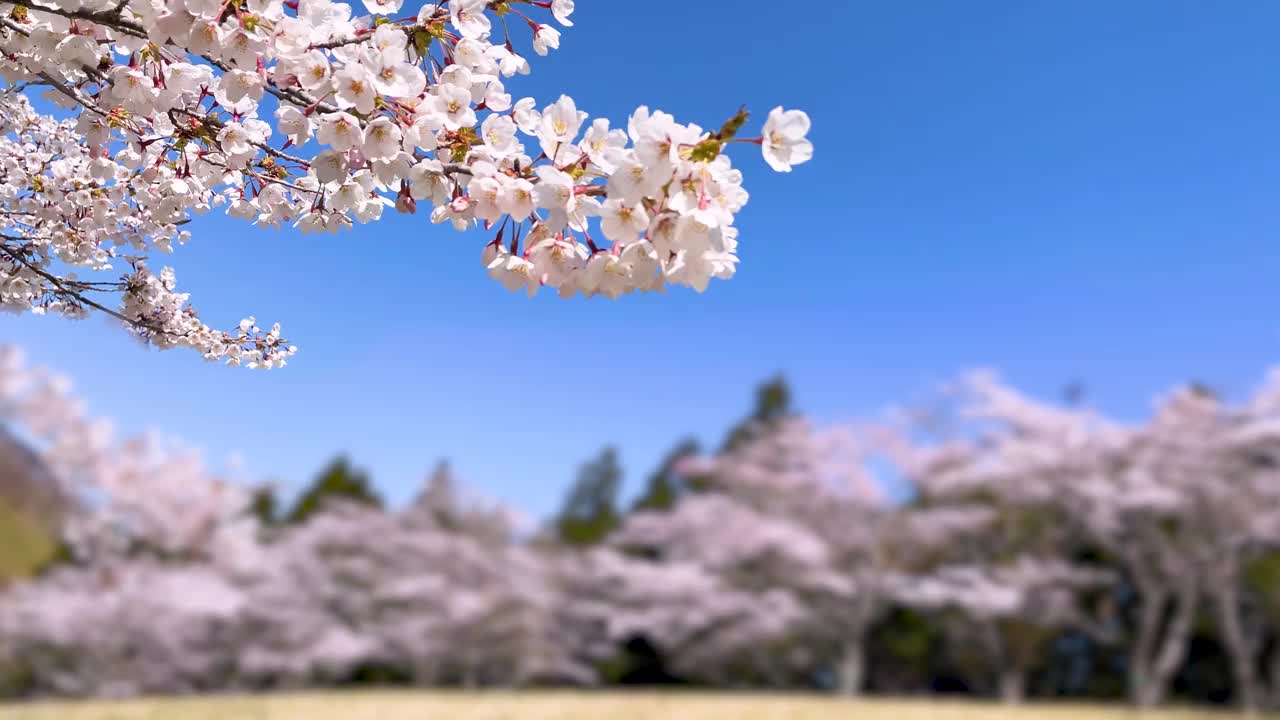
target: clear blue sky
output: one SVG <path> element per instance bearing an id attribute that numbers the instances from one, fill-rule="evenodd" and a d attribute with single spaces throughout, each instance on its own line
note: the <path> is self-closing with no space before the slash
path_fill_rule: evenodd
<path id="1" fill-rule="evenodd" d="M 195 239 L 171 260 L 208 320 L 228 325 L 248 313 L 279 322 L 302 349 L 289 369 L 263 374 L 205 365 L 189 353 L 145 351 L 104 322 L 0 317 L 0 337 L 25 345 L 34 359 L 72 375 L 96 412 L 115 416 L 125 429 L 159 428 L 203 445 L 214 459 L 238 451 L 253 478 L 275 478 L 295 489 L 337 450 L 349 451 L 394 501 L 409 497 L 435 459 L 447 455 L 470 485 L 540 515 L 554 508 L 577 463 L 608 442 L 620 445 L 633 488 L 678 435 L 695 433 L 712 442 L 746 409 L 753 384 L 779 370 L 792 380 L 800 407 L 825 420 L 869 415 L 973 366 L 994 366 L 1031 391 L 1052 395 L 1069 381 L 1083 382 L 1093 403 L 1124 418 L 1142 415 L 1156 392 L 1180 380 L 1201 379 L 1238 396 L 1280 358 L 1280 4 L 1259 0 L 1228 3 L 1133 0 L 1121 3 L 1006 0 L 961 2 L 634 2 L 582 0 L 561 49 L 511 88 L 546 102 L 567 91 L 589 112 L 621 120 L 640 102 L 711 127 L 746 102 L 760 120 L 776 103 L 809 111 L 817 157 L 790 176 L 773 175 L 750 146 L 736 156 L 753 197 L 743 214 L 740 275 L 700 296 L 683 289 L 613 302 L 506 293 L 479 267 L 482 234 L 462 235 L 405 215 L 337 237 L 259 230 L 218 217 L 194 224 Z"/>

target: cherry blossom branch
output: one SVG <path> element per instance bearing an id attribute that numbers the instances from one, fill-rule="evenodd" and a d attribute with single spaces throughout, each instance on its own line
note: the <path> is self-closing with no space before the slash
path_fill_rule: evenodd
<path id="1" fill-rule="evenodd" d="M 500 227 L 480 253 L 487 272 L 509 289 L 554 288 L 560 295 L 615 296 L 681 284 L 702 291 L 712 278 L 731 278 L 738 262 L 735 216 L 748 199 L 725 151 L 747 116 L 742 110 L 714 134 L 643 106 L 618 130 L 601 118 L 590 123 L 568 96 L 540 109 L 530 97 L 513 102 L 503 80 L 530 70 L 504 30 L 509 4 L 472 0 L 427 3 L 408 16 L 399 12 L 404 0 L 364 0 L 375 21 L 352 18 L 349 6 L 332 0 L 188 3 L 160 0 L 143 8 L 120 0 L 109 10 L 71 9 L 39 0 L 16 0 L 20 11 L 0 20 L 0 69 L 25 87 L 45 86 L 78 109 L 74 120 L 56 120 L 17 100 L 0 107 L 0 150 L 7 182 L 18 190 L 0 211 L 5 227 L 37 239 L 51 259 L 104 271 L 124 244 L 140 250 L 125 291 L 126 316 L 141 317 L 209 357 L 239 359 L 219 335 L 197 322 L 167 267 L 159 276 L 144 269 L 147 251 L 167 252 L 190 236 L 177 228 L 195 213 L 224 205 L 229 215 L 275 228 L 287 222 L 305 232 L 333 232 L 380 219 L 389 207 L 408 214 L 427 204 L 431 221 L 460 229 Z M 776 108 L 757 141 L 769 165 L 783 171 L 810 158 L 807 115 Z M 560 45 L 560 31 L 516 9 L 533 33 L 533 52 L 543 56 Z M 18 282 L 3 296 L 9 306 L 55 307 Z M 284 359 L 272 334 L 248 365 L 271 367 Z M 568 27 L 573 1 L 530 2 Z M 258 116 L 265 97 L 278 100 L 272 117 Z M 320 152 L 289 151 L 316 141 Z M 495 26 L 504 29 L 501 43 L 489 40 Z M 147 340 L 170 347 L 160 331 Z"/>
<path id="2" fill-rule="evenodd" d="M 5 244 L 0 243 L 0 252 L 29 271 L 43 278 L 56 287 L 58 291 L 80 303 L 86 305 L 137 328 L 150 331 L 155 329 L 142 322 L 125 316 L 116 311 L 104 306 L 68 287 L 64 284 L 64 280 L 42 269 L 23 258 L 20 253 L 15 251 Z M 0 236 L 2 240 L 23 242 L 22 238 L 16 238 L 8 236 Z"/>
<path id="3" fill-rule="evenodd" d="M 10 0 L 11 4 L 28 9 L 60 16 L 70 19 L 88 21 L 141 38 L 148 38 L 144 29 L 140 26 L 125 20 L 122 14 L 123 8 L 129 1 L 121 2 L 113 12 L 95 12 L 82 9 L 70 10 L 54 6 L 48 6 L 28 0 Z"/>

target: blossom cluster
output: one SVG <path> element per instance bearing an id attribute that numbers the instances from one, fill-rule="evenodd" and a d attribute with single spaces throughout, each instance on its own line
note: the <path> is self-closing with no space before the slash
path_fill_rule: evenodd
<path id="1" fill-rule="evenodd" d="M 1252 641 L 1277 627 L 1258 612 L 1261 603 L 1277 603 L 1274 588 L 1247 581 L 1254 562 L 1280 551 L 1280 372 L 1241 405 L 1231 405 L 1201 387 L 1181 387 L 1161 398 L 1149 422 L 1115 423 L 1087 410 L 1039 402 L 984 372 L 957 385 L 959 427 L 941 423 L 814 426 L 800 417 L 774 416 L 744 428 L 716 455 L 671 463 L 668 500 L 621 511 L 601 503 L 618 524 L 588 548 L 549 525 L 541 532 L 523 533 L 508 509 L 461 495 L 443 463 L 408 507 L 388 509 L 327 498 L 303 519 L 247 513 L 247 492 L 207 471 L 196 456 L 144 438 L 117 441 L 107 424 L 90 416 L 60 377 L 27 366 L 13 350 L 0 350 L 0 421 L 13 426 L 73 502 L 59 516 L 81 554 L 0 589 L 0 666 L 31 682 L 30 693 L 103 696 L 259 689 L 347 679 L 373 665 L 425 685 L 501 686 L 598 682 L 620 650 L 643 638 L 681 678 L 708 683 L 830 676 L 838 692 L 855 693 L 866 684 L 875 626 L 899 608 L 920 612 L 949 645 L 969 651 L 1010 702 L 1021 698 L 1035 669 L 1065 632 L 1123 645 L 1136 703 L 1149 705 L 1163 698 L 1188 652 L 1196 618 L 1211 610 L 1245 708 L 1257 706 L 1264 646 Z M 894 505 L 877 489 L 883 479 L 910 484 L 912 502 Z"/>
<path id="2" fill-rule="evenodd" d="M 109 421 L 90 415 L 66 378 L 28 365 L 18 349 L 0 346 L 0 422 L 21 429 L 45 467 L 51 471 L 57 494 L 72 505 L 67 514 L 66 540 L 78 555 L 93 557 L 123 555 L 141 544 L 170 557 L 215 557 L 219 563 L 241 565 L 248 562 L 255 530 L 244 514 L 250 497 L 242 486 L 211 473 L 198 452 L 152 433 L 120 438 Z"/>
<path id="3" fill-rule="evenodd" d="M 731 143 L 756 144 L 774 170 L 787 171 L 812 157 L 807 114 L 778 107 L 770 113 L 759 138 L 737 137 L 748 117 L 744 110 L 713 131 L 641 106 L 622 128 L 589 116 L 567 95 L 541 107 L 534 98 L 513 99 L 505 83 L 531 70 L 511 31 L 527 25 L 532 51 L 543 56 L 560 45 L 560 26 L 572 26 L 573 0 L 438 0 L 407 12 L 401 0 L 363 0 L 367 16 L 333 0 L 14 0 L 0 4 L 0 75 L 9 86 L 1 114 L 0 230 L 6 230 L 0 263 L 10 280 L 0 291 L 4 307 L 78 316 L 92 310 L 109 311 L 158 347 L 188 346 L 211 358 L 251 367 L 277 367 L 294 351 L 275 331 L 263 333 L 251 319 L 231 333 L 207 328 L 175 288 L 171 269 L 155 274 L 145 266 L 149 251 L 166 252 L 189 239 L 181 225 L 212 207 L 264 227 L 295 226 L 303 232 L 334 232 L 380 219 L 390 210 L 414 214 L 423 203 L 433 223 L 495 231 L 481 253 L 484 268 L 508 289 L 554 288 L 560 296 L 617 296 L 682 284 L 703 291 L 711 279 L 732 277 L 738 261 L 735 216 L 749 198 L 725 151 Z M 83 282 L 62 268 L 108 271 L 117 258 L 133 270 L 115 282 Z M 73 112 L 65 121 L 34 110 L 22 92 L 43 85 L 46 99 Z M 109 309 L 90 298 L 101 291 L 121 294 L 119 308 Z"/>
<path id="4" fill-rule="evenodd" d="M 105 157 L 105 150 L 94 151 L 77 135 L 77 121 L 57 119 L 35 112 L 27 96 L 10 91 L 0 94 L 0 274 L 0 309 L 81 318 L 96 310 L 115 317 L 139 337 L 160 348 L 191 347 L 210 358 L 249 368 L 282 366 L 295 349 L 281 337 L 278 325 L 265 333 L 250 318 L 231 331 L 216 330 L 203 323 L 188 302 L 189 294 L 177 292 L 174 271 L 166 266 L 156 273 L 147 266 L 148 250 L 166 252 L 189 236 L 179 225 L 185 223 L 191 183 L 165 174 L 162 168 L 139 164 L 127 172 Z M 110 279 L 83 280 L 75 271 L 112 272 L 115 260 L 123 271 Z M 119 297 L 115 309 L 103 304 L 105 292 Z M 60 275 L 60 266 L 72 269 Z"/>

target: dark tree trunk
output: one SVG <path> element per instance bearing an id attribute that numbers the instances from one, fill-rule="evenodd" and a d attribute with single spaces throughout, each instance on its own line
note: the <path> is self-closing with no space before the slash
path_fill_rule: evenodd
<path id="1" fill-rule="evenodd" d="M 843 647 L 842 654 L 837 670 L 837 691 L 840 695 L 851 697 L 861 695 L 863 690 L 865 674 L 865 647 L 861 639 L 853 639 L 846 642 Z"/>
<path id="2" fill-rule="evenodd" d="M 1165 700 L 1171 680 L 1185 658 L 1191 635 L 1193 622 L 1198 605 L 1198 587 L 1194 581 L 1186 581 L 1171 598 L 1168 592 L 1144 593 L 1138 636 L 1130 657 L 1130 689 L 1132 701 L 1140 707 L 1149 708 L 1160 704 Z M 1163 615 L 1171 602 L 1172 616 L 1165 625 Z"/>
<path id="3" fill-rule="evenodd" d="M 1027 674 L 1021 668 L 1010 666 L 1002 669 L 1000 673 L 998 682 L 999 688 L 999 695 L 1002 702 L 1008 705 L 1015 705 L 1020 704 L 1026 699 L 1026 682 Z"/>
<path id="4" fill-rule="evenodd" d="M 1224 578 L 1214 590 L 1214 598 L 1224 647 L 1229 655 L 1234 689 L 1238 703 L 1243 711 L 1252 716 L 1260 710 L 1259 689 L 1254 664 L 1254 654 L 1243 627 L 1238 591 L 1234 579 Z"/>

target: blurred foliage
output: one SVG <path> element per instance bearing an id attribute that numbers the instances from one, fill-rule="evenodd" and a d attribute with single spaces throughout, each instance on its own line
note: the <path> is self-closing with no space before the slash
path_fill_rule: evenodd
<path id="1" fill-rule="evenodd" d="M 1280 622 L 1280 552 L 1270 552 L 1256 558 L 1245 567 L 1244 574 L 1246 588 L 1260 599 L 1262 606 L 1270 618 L 1276 622 Z"/>
<path id="2" fill-rule="evenodd" d="M 588 546 L 598 544 L 621 523 L 621 517 L 618 507 L 618 500 L 623 476 L 616 448 L 606 446 L 596 458 L 581 465 L 576 478 L 555 521 L 556 534 L 562 542 L 572 546 Z"/>
<path id="3" fill-rule="evenodd" d="M 0 587 L 10 581 L 34 575 L 59 557 L 61 546 L 56 535 L 48 529 L 37 519 L 19 510 L 0 496 Z"/>
<path id="4" fill-rule="evenodd" d="M 660 463 L 658 468 L 649 476 L 644 489 L 633 505 L 632 511 L 666 511 L 671 509 L 680 497 L 689 491 L 685 479 L 677 470 L 678 463 L 684 459 L 697 456 L 700 451 L 700 444 L 696 438 L 689 437 L 681 440 L 670 450 Z"/>
<path id="5" fill-rule="evenodd" d="M 633 637 L 620 645 L 615 655 L 596 666 L 604 683 L 611 685 L 651 686 L 679 685 L 686 684 L 684 680 L 673 674 L 667 669 L 665 660 L 659 650 L 643 637 Z"/>
<path id="6" fill-rule="evenodd" d="M 1081 545 L 1076 554 L 1096 567 L 1114 572 L 1121 581 L 1098 604 L 1110 603 L 1119 641 L 1103 643 L 1076 631 L 1049 632 L 1031 625 L 1007 623 L 1000 627 L 1009 652 L 1032 671 L 1028 688 L 1033 697 L 1068 697 L 1115 700 L 1126 696 L 1126 644 L 1135 623 L 1131 598 L 1121 566 L 1100 549 Z M 990 659 L 974 643 L 961 641 L 947 627 L 957 619 L 944 612 L 926 613 L 894 606 L 871 628 L 866 647 L 869 691 L 896 694 L 952 692 L 989 693 L 993 691 Z M 689 437 L 675 443 L 646 480 L 635 501 L 625 510 L 619 505 L 623 474 L 617 449 L 609 446 L 581 465 L 551 528 L 560 542 L 579 547 L 598 545 L 625 520 L 626 512 L 669 511 L 682 496 L 705 488 L 705 480 L 678 472 L 680 460 L 700 454 L 699 440 Z M 264 524 L 303 523 L 327 501 L 342 500 L 383 507 L 367 473 L 342 455 L 329 462 L 287 511 L 272 485 L 256 487 L 251 510 Z M 40 521 L 0 498 L 0 584 L 34 574 L 60 560 L 61 545 Z M 1175 699 L 1220 702 L 1230 697 L 1230 666 L 1217 641 L 1213 615 L 1200 614 L 1186 660 L 1173 685 Z M 1039 507 L 1000 505 L 995 498 L 976 494 L 966 499 L 996 509 L 996 531 L 981 550 L 1009 560 L 1019 552 L 1052 545 L 1056 525 L 1051 510 Z M 599 666 L 604 683 L 612 685 L 690 685 L 689 681 L 672 673 L 662 653 L 643 637 L 634 637 L 618 645 L 613 655 Z M 721 444 L 724 449 L 737 448 L 761 428 L 795 414 L 791 389 L 780 375 L 758 385 L 750 412 L 730 428 Z M 1245 585 L 1274 624 L 1280 623 L 1280 552 L 1258 556 L 1244 570 Z M 344 685 L 406 685 L 413 680 L 401 669 L 370 664 L 341 680 Z M 737 675 L 724 679 L 727 686 L 809 688 L 817 684 L 813 677 L 763 678 L 746 666 Z M 452 493 L 451 470 L 443 461 L 433 471 L 428 491 L 418 502 L 441 502 Z M 13 669 L 0 668 L 0 695 L 20 691 L 25 680 Z M 911 501 L 919 507 L 929 507 L 932 499 L 918 496 Z M 1170 521 L 1161 529 L 1174 534 L 1180 529 Z M 1268 641 L 1280 654 L 1280 637 Z M 768 652 L 787 652 L 788 648 L 769 648 Z M 913 558 L 927 565 L 932 557 Z M 880 717 L 854 712 L 851 717 Z M 893 713 L 884 717 L 918 717 Z M 180 713 L 163 716 L 184 720 Z M 810 717 L 835 717 L 817 712 Z M 331 712 L 326 702 L 318 709 Z"/>
<path id="7" fill-rule="evenodd" d="M 783 376 L 779 375 L 759 385 L 756 390 L 754 405 L 750 414 L 733 426 L 727 434 L 720 451 L 725 452 L 736 449 L 746 442 L 763 426 L 769 426 L 794 414 L 791 389 Z"/>
<path id="8" fill-rule="evenodd" d="M 285 517 L 285 523 L 296 524 L 304 522 L 327 501 L 337 499 L 363 504 L 378 508 L 383 508 L 383 500 L 372 487 L 369 476 L 364 470 L 353 467 L 347 456 L 339 456 L 326 466 L 299 498 L 293 507 Z"/>
<path id="9" fill-rule="evenodd" d="M 273 487 L 269 485 L 263 485 L 253 489 L 249 511 L 254 516 L 265 526 L 271 526 L 280 522 L 280 504 Z"/>
<path id="10" fill-rule="evenodd" d="M 932 679 L 939 674 L 940 647 L 944 640 L 940 627 L 936 621 L 923 613 L 909 608 L 891 608 L 880 621 L 873 626 L 868 636 L 867 658 L 869 667 L 868 688 L 873 691 L 897 694 L 910 692 L 922 687 L 928 687 Z"/>

